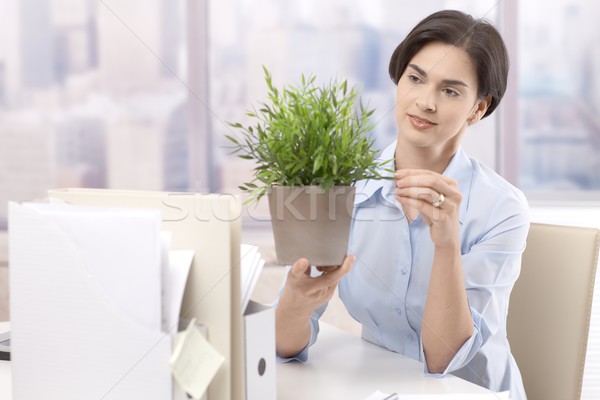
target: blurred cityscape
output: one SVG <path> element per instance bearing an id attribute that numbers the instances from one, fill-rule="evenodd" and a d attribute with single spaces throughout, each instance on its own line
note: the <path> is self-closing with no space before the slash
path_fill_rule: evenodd
<path id="1" fill-rule="evenodd" d="M 0 25 L 3 39 L 0 44 L 0 205 L 0 220 L 6 217 L 7 200 L 25 200 L 43 197 L 46 190 L 55 187 L 104 187 L 157 190 L 165 188 L 183 190 L 187 188 L 187 171 L 186 89 L 178 80 L 185 72 L 184 2 L 168 0 L 98 2 L 94 0 L 0 0 Z"/>
<path id="2" fill-rule="evenodd" d="M 228 121 L 244 121 L 246 110 L 265 98 L 262 64 L 271 70 L 276 84 L 296 82 L 302 74 L 315 74 L 319 80 L 346 79 L 362 88 L 362 96 L 376 112 L 374 138 L 379 149 L 394 139 L 396 133 L 393 115 L 394 91 L 386 71 L 390 53 L 413 25 L 426 15 L 441 8 L 456 8 L 498 22 L 503 2 L 470 0 L 438 0 L 416 4 L 391 0 L 332 0 L 328 1 L 230 0 L 208 1 L 208 22 L 209 42 L 207 51 L 211 132 L 190 132 L 187 81 L 189 75 L 187 58 L 190 46 L 187 35 L 187 0 L 0 0 L 0 189 L 0 229 L 6 228 L 6 205 L 9 200 L 25 200 L 42 197 L 47 189 L 57 187 L 99 187 L 152 190 L 197 190 L 189 172 L 189 135 L 208 134 L 212 139 L 214 190 L 230 192 L 251 176 L 252 165 L 229 154 L 224 137 Z M 600 30 L 593 18 L 600 13 L 600 3 L 581 0 L 563 0 L 550 3 L 540 1 L 519 1 L 519 21 L 515 22 L 519 37 L 519 152 L 513 156 L 519 167 L 519 184 L 525 190 L 600 190 L 600 123 L 597 116 L 600 105 Z"/>
<path id="3" fill-rule="evenodd" d="M 586 0 L 566 0 L 551 2 L 536 0 L 520 2 L 519 45 L 519 127 L 520 149 L 518 158 L 520 187 L 527 191 L 549 192 L 549 196 L 557 192 L 600 190 L 600 79 L 600 29 L 596 19 L 600 12 L 600 3 Z"/>

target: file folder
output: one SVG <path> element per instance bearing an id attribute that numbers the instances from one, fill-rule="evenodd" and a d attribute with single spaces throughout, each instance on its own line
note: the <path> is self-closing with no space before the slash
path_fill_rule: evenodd
<path id="1" fill-rule="evenodd" d="M 244 330 L 245 356 L 246 400 L 276 400 L 276 360 L 274 344 L 275 340 L 274 310 L 272 307 L 263 305 L 250 301 L 244 313 Z"/>
<path id="2" fill-rule="evenodd" d="M 160 209 L 162 217 L 162 229 L 172 233 L 171 250 L 192 249 L 195 253 L 187 283 L 180 317 L 188 320 L 194 318 L 206 328 L 208 340 L 226 360 L 208 388 L 207 400 L 275 399 L 275 364 L 274 313 L 270 308 L 248 307 L 249 313 L 244 316 L 241 308 L 240 263 L 241 209 L 238 199 L 230 195 L 131 191 L 100 189 L 51 189 L 48 196 L 71 204 Z M 259 355 L 265 360 L 266 368 L 262 375 L 255 373 L 254 357 Z M 266 390 L 254 391 L 261 385 Z M 260 393 L 262 397 L 256 397 L 255 393 Z"/>
<path id="3" fill-rule="evenodd" d="M 9 203 L 11 318 L 13 394 L 16 399 L 59 398 L 66 400 L 76 400 L 85 398 L 122 399 L 140 398 L 162 400 L 172 396 L 172 382 L 168 365 L 164 362 L 171 354 L 171 337 L 161 332 L 160 317 L 160 214 L 153 210 L 103 210 L 42 204 L 25 204 Z M 125 242 L 123 237 L 136 238 Z"/>

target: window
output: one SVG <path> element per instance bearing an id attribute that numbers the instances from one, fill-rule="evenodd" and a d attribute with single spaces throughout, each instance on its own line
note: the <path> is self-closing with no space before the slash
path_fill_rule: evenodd
<path id="1" fill-rule="evenodd" d="M 6 229 L 6 201 L 41 198 L 49 187 L 81 186 L 157 190 L 180 190 L 237 192 L 237 185 L 251 177 L 252 165 L 229 154 L 225 137 L 228 121 L 244 121 L 244 112 L 264 98 L 265 88 L 261 66 L 269 67 L 277 84 L 298 81 L 301 74 L 314 74 L 321 80 L 346 79 L 362 88 L 362 98 L 376 109 L 374 137 L 380 149 L 396 136 L 393 118 L 394 91 L 386 72 L 390 53 L 413 25 L 426 15 L 441 8 L 457 8 L 499 24 L 509 41 L 515 76 L 511 85 L 518 87 L 513 98 L 506 98 L 498 114 L 471 128 L 464 144 L 469 154 L 496 168 L 529 194 L 538 193 L 545 198 L 553 198 L 557 192 L 598 198 L 600 191 L 600 124 L 598 117 L 600 85 L 595 73 L 600 62 L 600 32 L 593 18 L 600 6 L 585 0 L 540 1 L 438 0 L 407 7 L 407 3 L 390 0 L 358 1 L 327 1 L 225 0 L 208 2 L 155 0 L 141 3 L 134 0 L 0 0 L 0 25 L 3 34 L 0 43 L 0 229 Z M 267 218 L 264 204 L 252 211 L 256 220 Z M 203 28 L 208 36 L 201 44 Z M 512 118 L 514 125 L 501 123 Z M 198 13 L 199 4 L 208 5 Z M 497 141 L 505 147 L 500 153 Z"/>
<path id="2" fill-rule="evenodd" d="M 186 74 L 187 46 L 185 0 L 156 0 L 147 2 L 114 0 L 93 1 L 69 0 L 0 0 L 0 26 L 3 32 L 0 50 L 0 228 L 6 228 L 7 200 L 27 200 L 43 197 L 47 189 L 57 187 L 98 187 L 155 190 L 186 190 L 189 185 L 187 141 L 188 125 Z"/>
<path id="3" fill-rule="evenodd" d="M 538 192 L 537 197 L 546 198 L 563 197 L 565 193 L 578 199 L 589 198 L 600 199 L 600 120 L 598 116 L 600 109 L 600 79 L 597 72 L 600 68 L 600 31 L 596 17 L 600 12 L 600 3 L 581 0 L 562 0 L 550 2 L 536 1 L 519 1 L 518 14 L 518 72 L 519 76 L 518 111 L 518 131 L 520 154 L 513 161 L 518 163 L 518 184 L 526 192 Z"/>

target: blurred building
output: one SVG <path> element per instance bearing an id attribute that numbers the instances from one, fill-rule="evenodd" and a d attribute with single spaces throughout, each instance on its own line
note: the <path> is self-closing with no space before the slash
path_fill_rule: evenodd
<path id="1" fill-rule="evenodd" d="M 0 60 L 0 107 L 6 105 L 7 103 L 8 98 L 7 89 L 7 73 L 6 69 L 7 69 L 4 61 Z"/>
<path id="2" fill-rule="evenodd" d="M 0 12 L 0 30 L 3 34 L 0 43 L 0 65 L 2 65 L 0 75 L 0 82 L 2 92 L 0 100 L 0 107 L 5 110 L 14 106 L 17 101 L 22 82 L 21 78 L 22 74 L 21 63 L 22 61 L 20 43 L 21 36 L 20 31 L 21 19 L 20 15 L 19 0 L 3 0 Z"/>
<path id="3" fill-rule="evenodd" d="M 19 5 L 19 15 L 20 19 L 19 30 L 19 51 L 21 60 L 22 76 L 22 83 L 24 87 L 31 89 L 47 88 L 57 82 L 56 70 L 55 37 L 51 19 L 51 0 L 20 0 Z"/>
<path id="4" fill-rule="evenodd" d="M 520 80 L 519 84 L 520 112 L 520 128 L 519 137 L 521 141 L 520 164 L 520 184 L 523 189 L 534 191 L 566 191 L 597 190 L 600 185 L 600 120 L 597 116 L 600 104 L 597 100 L 596 87 L 600 89 L 596 72 L 600 67 L 600 46 L 597 41 L 600 37 L 591 7 L 600 11 L 600 5 L 587 3 L 577 0 L 569 0 L 548 5 L 543 13 L 532 12 L 539 9 L 542 3 L 530 2 L 520 4 L 521 10 L 527 14 L 529 23 L 522 26 L 520 50 Z"/>
<path id="5" fill-rule="evenodd" d="M 163 161 L 164 159 L 163 177 L 164 181 L 163 188 L 168 191 L 185 191 L 190 187 L 189 176 L 189 148 L 188 144 L 189 126 L 187 115 L 187 104 L 184 104 L 174 109 L 166 124 L 165 141 L 163 148 Z"/>
<path id="6" fill-rule="evenodd" d="M 166 166 L 166 159 L 165 152 L 168 132 L 180 135 L 185 133 L 183 122 L 176 119 L 185 116 L 180 110 L 182 104 L 185 100 L 185 92 L 169 90 L 167 91 L 141 94 L 137 96 L 131 96 L 116 103 L 115 107 L 118 111 L 108 122 L 107 130 L 108 160 L 107 187 L 118 188 L 152 190 L 163 190 L 169 181 L 165 176 Z M 169 164 L 170 172 L 176 174 L 173 164 Z M 172 176 L 173 181 L 182 181 L 178 176 Z M 167 155 L 172 158 L 178 156 L 172 153 Z M 171 146 L 171 151 L 179 148 Z M 187 167 L 183 173 L 187 175 Z"/>
<path id="7" fill-rule="evenodd" d="M 157 0 L 143 1 L 143 12 L 140 12 L 140 2 L 136 0 L 104 1 L 98 5 L 96 28 L 97 35 L 98 63 L 102 89 L 115 96 L 122 96 L 132 94 L 138 91 L 150 90 L 161 81 L 161 78 L 176 79 L 180 69 L 179 65 L 181 44 L 183 39 L 181 21 L 181 1 Z"/>
<path id="8" fill-rule="evenodd" d="M 35 113 L 27 112 L 0 117 L 0 220 L 6 220 L 7 214 L 7 201 L 23 201 L 44 198 L 47 189 L 53 187 L 55 179 L 54 146 L 54 129 L 45 116 Z"/>
<path id="9" fill-rule="evenodd" d="M 106 131 L 106 123 L 101 117 L 68 115 L 63 120 L 56 124 L 56 137 L 55 144 L 56 148 L 57 186 L 104 188 L 107 184 L 107 154 Z"/>

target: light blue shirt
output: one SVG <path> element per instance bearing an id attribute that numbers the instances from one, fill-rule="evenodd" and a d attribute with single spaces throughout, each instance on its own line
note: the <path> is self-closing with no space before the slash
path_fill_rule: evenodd
<path id="1" fill-rule="evenodd" d="M 511 354 L 506 335 L 506 324 L 510 292 L 520 272 L 521 260 L 529 227 L 529 210 L 524 195 L 489 168 L 470 158 L 459 148 L 443 175 L 456 179 L 463 196 L 460 213 L 462 265 L 466 290 L 474 324 L 474 332 L 457 353 L 443 373 L 434 375 L 428 372 L 422 347 L 421 325 L 434 255 L 434 245 L 430 238 L 429 229 L 420 216 L 408 225 L 400 204 L 395 199 L 395 182 L 391 180 L 365 180 L 357 183 L 354 213 L 348 252 L 357 257 L 350 273 L 339 282 L 340 297 L 353 318 L 362 324 L 362 336 L 365 340 L 423 362 L 426 375 L 443 376 L 449 373 L 495 391 L 511 390 L 511 399 L 526 399 L 519 370 Z M 315 342 L 319 331 L 318 320 L 327 306 L 323 306 L 315 312 L 312 318 L 312 335 L 308 346 L 293 359 L 307 361 L 308 347 Z M 392 159 L 397 143 L 393 143 L 381 153 L 381 159 Z"/>

